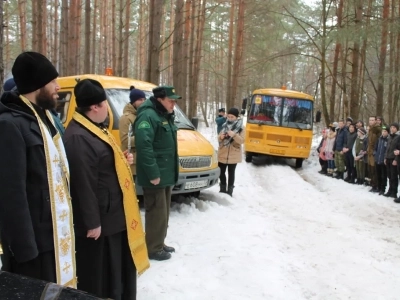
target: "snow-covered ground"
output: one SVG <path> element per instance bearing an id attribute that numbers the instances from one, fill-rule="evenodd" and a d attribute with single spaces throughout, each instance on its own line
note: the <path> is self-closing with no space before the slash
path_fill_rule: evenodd
<path id="1" fill-rule="evenodd" d="M 167 240 L 167 244 L 176 247 L 176 252 L 170 260 L 161 262 L 151 261 L 151 268 L 138 279 L 138 300 L 169 299 L 179 300 L 196 299 L 334 299 L 400 299 L 400 207 L 390 199 L 369 192 L 367 187 L 353 185 L 318 174 L 319 166 L 315 153 L 304 163 L 302 169 L 297 171 L 287 165 L 294 165 L 294 161 L 285 161 L 261 166 L 257 166 L 243 162 L 237 166 L 235 188 L 233 198 L 219 193 L 217 186 L 202 192 L 199 199 L 191 199 L 183 203 L 173 203 Z M 215 128 L 200 127 L 200 131 L 212 141 L 216 140 Z"/>

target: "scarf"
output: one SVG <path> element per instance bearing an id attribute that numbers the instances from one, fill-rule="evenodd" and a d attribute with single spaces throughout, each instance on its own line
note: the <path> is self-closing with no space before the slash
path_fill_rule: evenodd
<path id="1" fill-rule="evenodd" d="M 56 135 L 52 137 L 47 126 L 40 117 L 29 100 L 23 96 L 19 96 L 22 100 L 33 112 L 37 120 L 43 139 L 49 188 L 51 212 L 52 218 L 55 259 L 57 284 L 69 287 L 76 288 L 77 281 L 76 276 L 75 247 L 75 239 L 73 227 L 73 219 L 71 201 L 69 190 L 69 167 L 61 137 L 58 131 Z M 51 113 L 46 110 L 46 114 L 48 118 L 54 125 Z"/>
<path id="2" fill-rule="evenodd" d="M 129 164 L 128 164 L 122 151 L 111 134 L 105 129 L 99 128 L 83 116 L 76 112 L 73 114 L 73 119 L 82 125 L 87 129 L 112 148 L 114 154 L 115 166 L 118 179 L 123 195 L 123 202 L 126 224 L 129 246 L 132 257 L 139 275 L 145 271 L 150 267 L 144 231 L 143 228 L 137 199 L 135 186 L 133 182 L 133 178 Z"/>
<path id="3" fill-rule="evenodd" d="M 242 130 L 242 128 L 243 120 L 239 118 L 235 121 L 231 122 L 232 121 L 227 121 L 222 125 L 222 129 L 220 133 L 225 133 L 225 135 L 228 131 L 232 131 L 236 133 L 240 133 Z M 229 144 L 233 142 L 233 137 L 228 136 L 228 137 L 223 140 L 222 142 L 224 146 L 228 146 Z"/>

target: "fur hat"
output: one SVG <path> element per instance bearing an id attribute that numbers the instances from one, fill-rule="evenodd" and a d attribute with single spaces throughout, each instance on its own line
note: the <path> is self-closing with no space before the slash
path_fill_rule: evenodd
<path id="1" fill-rule="evenodd" d="M 16 59 L 12 68 L 12 73 L 18 90 L 20 94 L 27 94 L 37 90 L 43 87 L 53 80 L 57 78 L 59 74 L 51 62 L 43 55 L 39 53 L 35 52 L 22 52 Z"/>
<path id="2" fill-rule="evenodd" d="M 239 110 L 236 108 L 234 107 L 229 109 L 227 114 L 229 114 L 233 115 L 237 117 L 239 116 Z"/>
<path id="3" fill-rule="evenodd" d="M 130 103 L 132 104 L 136 101 L 140 99 L 145 99 L 146 97 L 145 93 L 141 90 L 137 89 L 136 90 L 134 86 L 131 86 L 130 89 L 130 93 L 129 97 L 130 99 Z"/>
<path id="4" fill-rule="evenodd" d="M 91 79 L 83 79 L 78 82 L 74 89 L 74 95 L 75 93 L 77 107 L 88 107 L 92 105 L 98 104 L 106 100 L 106 94 L 102 86 L 98 81 Z"/>

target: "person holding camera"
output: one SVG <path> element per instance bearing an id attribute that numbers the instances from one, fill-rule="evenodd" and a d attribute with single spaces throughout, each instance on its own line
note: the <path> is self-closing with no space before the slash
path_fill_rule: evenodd
<path id="1" fill-rule="evenodd" d="M 217 134 L 219 134 L 220 133 L 222 129 L 222 125 L 226 122 L 225 108 L 220 108 L 218 112 L 218 116 L 217 116 L 215 121 L 217 125 Z"/>
<path id="2" fill-rule="evenodd" d="M 239 116 L 239 110 L 236 108 L 231 108 L 228 112 L 226 122 L 222 125 L 222 129 L 218 138 L 219 143 L 218 156 L 218 164 L 221 171 L 219 179 L 220 181 L 220 192 L 229 194 L 232 197 L 234 186 L 236 165 L 242 161 L 242 144 L 244 143 L 245 133 L 243 126 L 242 120 Z M 228 186 L 225 173 L 228 168 Z"/>

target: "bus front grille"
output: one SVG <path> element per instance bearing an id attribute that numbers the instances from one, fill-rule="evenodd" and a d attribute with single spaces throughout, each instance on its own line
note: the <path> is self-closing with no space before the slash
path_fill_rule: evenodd
<path id="1" fill-rule="evenodd" d="M 291 136 L 282 135 L 276 134 L 267 134 L 267 140 L 274 141 L 284 142 L 287 143 L 291 143 Z"/>
<path id="2" fill-rule="evenodd" d="M 206 168 L 211 166 L 212 158 L 211 156 L 192 156 L 188 157 L 183 157 L 179 158 L 180 166 L 184 169 L 197 169 Z"/>

